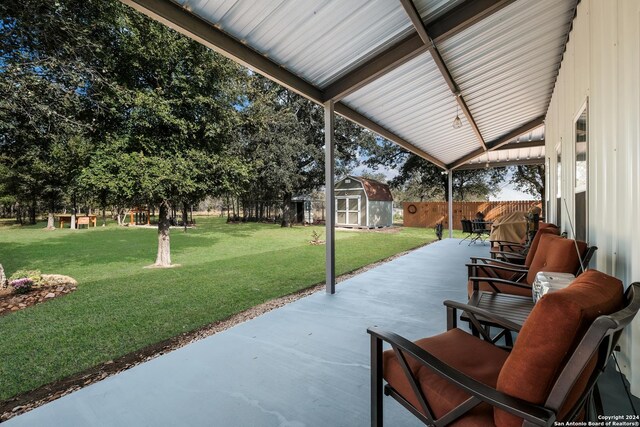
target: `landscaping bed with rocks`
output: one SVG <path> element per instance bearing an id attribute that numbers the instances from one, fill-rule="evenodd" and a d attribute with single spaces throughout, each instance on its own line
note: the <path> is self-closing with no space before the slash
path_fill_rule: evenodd
<path id="1" fill-rule="evenodd" d="M 0 316 L 24 309 L 30 306 L 37 304 L 71 293 L 77 289 L 77 284 L 76 280 L 68 276 L 53 274 L 41 274 L 38 279 L 38 283 L 22 293 L 18 293 L 12 286 L 5 284 L 5 286 L 0 285 Z"/>

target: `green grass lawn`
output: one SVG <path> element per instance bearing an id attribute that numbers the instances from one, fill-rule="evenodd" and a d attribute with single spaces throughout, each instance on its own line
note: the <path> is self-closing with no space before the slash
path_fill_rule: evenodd
<path id="1" fill-rule="evenodd" d="M 313 229 L 323 232 L 323 227 L 281 228 L 275 225 L 255 224 L 227 224 L 221 218 L 200 218 L 197 228 L 186 232 L 175 229 L 171 232 L 172 261 L 182 267 L 170 269 L 144 269 L 155 260 L 157 232 L 153 229 L 127 228 L 114 226 L 87 230 L 43 230 L 43 224 L 29 227 L 0 226 L 0 261 L 9 275 L 18 269 L 38 269 L 45 273 L 67 274 L 79 280 L 78 290 L 71 294 L 0 318 L 0 401 L 177 335 L 225 318 L 263 302 L 324 281 L 324 247 L 308 244 Z M 374 233 L 339 231 L 336 237 L 336 271 L 341 274 L 428 242 L 436 238 L 432 229 L 405 228 L 396 233 Z"/>

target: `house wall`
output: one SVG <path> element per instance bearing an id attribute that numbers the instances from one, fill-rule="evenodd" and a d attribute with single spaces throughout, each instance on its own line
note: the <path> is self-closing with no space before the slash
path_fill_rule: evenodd
<path id="1" fill-rule="evenodd" d="M 588 241 L 598 246 L 593 267 L 618 277 L 627 285 L 634 281 L 640 281 L 640 6 L 640 0 L 581 0 L 546 117 L 546 149 L 548 166 L 547 193 L 551 195 L 549 214 L 557 220 L 557 204 L 555 197 L 557 187 L 556 148 L 560 145 L 562 152 L 561 187 L 562 199 L 566 200 L 571 217 L 575 219 L 573 198 L 575 173 L 574 120 L 584 102 L 588 99 L 589 116 L 588 121 L 589 140 L 588 163 Z M 630 381 L 633 394 L 640 397 L 640 318 L 636 318 L 621 339 L 623 369 Z M 571 233 L 563 201 L 561 208 L 562 229 Z"/>
<path id="2" fill-rule="evenodd" d="M 369 201 L 369 222 L 368 226 L 373 227 L 383 227 L 392 226 L 393 222 L 393 202 L 389 201 Z"/>

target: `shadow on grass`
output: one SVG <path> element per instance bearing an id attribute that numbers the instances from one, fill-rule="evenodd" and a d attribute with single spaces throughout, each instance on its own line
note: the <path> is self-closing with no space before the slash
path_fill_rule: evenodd
<path id="1" fill-rule="evenodd" d="M 104 229 L 54 232 L 43 231 L 43 233 L 61 233 L 55 236 L 50 235 L 38 240 L 23 242 L 2 242 L 0 249 L 0 259 L 8 271 L 12 271 L 22 268 L 32 268 L 36 266 L 41 270 L 69 265 L 79 266 L 106 265 L 116 263 L 138 263 L 142 260 L 149 259 L 149 263 L 153 262 L 157 245 L 157 235 L 155 230 L 143 229 L 119 229 L 108 228 Z M 194 232 L 185 233 L 181 231 L 172 230 L 172 253 L 177 254 L 189 249 L 209 247 L 219 242 L 219 237 L 215 237 L 212 233 L 200 235 Z"/>

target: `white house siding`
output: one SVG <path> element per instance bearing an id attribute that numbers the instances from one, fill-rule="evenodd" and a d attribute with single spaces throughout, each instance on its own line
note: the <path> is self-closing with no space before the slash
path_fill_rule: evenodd
<path id="1" fill-rule="evenodd" d="M 551 204 L 550 215 L 556 216 L 556 147 L 560 144 L 562 148 L 561 192 L 574 219 L 573 208 L 575 153 L 573 137 L 573 121 L 587 97 L 589 102 L 589 134 L 588 233 L 590 243 L 599 246 L 595 258 L 595 268 L 620 278 L 627 285 L 640 279 L 640 0 L 581 0 L 546 118 L 546 151 L 550 168 L 547 184 Z M 640 319 L 636 318 L 621 340 L 623 368 L 630 379 L 633 394 L 640 397 Z M 566 212 L 562 206 L 562 230 L 569 231 Z"/>
<path id="2" fill-rule="evenodd" d="M 393 202 L 389 201 L 369 201 L 369 227 L 385 227 L 393 225 Z"/>

